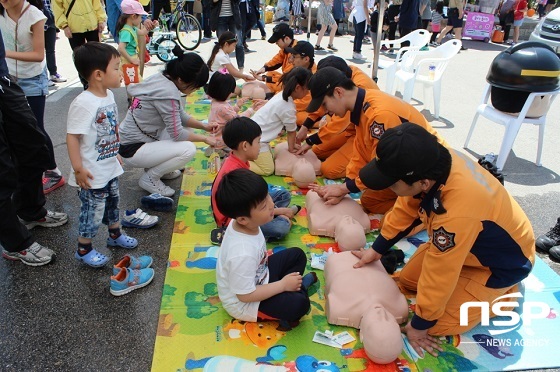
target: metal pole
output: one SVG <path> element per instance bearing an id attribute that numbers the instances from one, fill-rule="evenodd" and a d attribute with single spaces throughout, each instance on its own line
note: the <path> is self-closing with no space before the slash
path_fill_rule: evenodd
<path id="1" fill-rule="evenodd" d="M 376 38 L 375 42 L 372 69 L 372 79 L 376 82 L 378 81 L 378 77 L 377 77 L 379 60 L 380 46 L 381 39 L 382 35 L 383 25 L 383 21 L 385 9 L 385 0 L 380 0 L 378 12 L 379 13 L 378 17 L 378 21 Z"/>
<path id="2" fill-rule="evenodd" d="M 312 0 L 309 0 L 308 3 L 308 17 L 307 36 L 307 42 L 310 42 L 311 28 L 312 9 L 311 6 Z"/>

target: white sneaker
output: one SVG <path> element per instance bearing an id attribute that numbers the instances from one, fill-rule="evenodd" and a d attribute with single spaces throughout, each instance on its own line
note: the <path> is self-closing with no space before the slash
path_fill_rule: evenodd
<path id="1" fill-rule="evenodd" d="M 152 178 L 148 173 L 144 173 L 140 178 L 138 183 L 141 188 L 151 193 L 157 193 L 169 197 L 175 195 L 175 190 L 165 185 L 161 180 Z"/>
<path id="2" fill-rule="evenodd" d="M 361 53 L 353 52 L 353 59 L 365 59 L 365 58 Z"/>
<path id="3" fill-rule="evenodd" d="M 48 87 L 54 87 L 56 85 L 54 81 L 50 80 L 48 82 Z"/>
<path id="4" fill-rule="evenodd" d="M 182 174 L 180 170 L 175 170 L 165 174 L 160 178 L 163 180 L 170 180 L 175 179 L 181 176 Z"/>
<path id="5" fill-rule="evenodd" d="M 67 79 L 63 77 L 58 73 L 54 75 L 50 75 L 50 81 L 54 82 L 55 83 L 59 83 L 66 82 L 67 80 Z"/>

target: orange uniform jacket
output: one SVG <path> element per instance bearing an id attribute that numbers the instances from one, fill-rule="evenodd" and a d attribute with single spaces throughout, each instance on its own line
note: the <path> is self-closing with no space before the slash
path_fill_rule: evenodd
<path id="1" fill-rule="evenodd" d="M 290 54 L 281 49 L 274 57 L 263 66 L 266 71 L 274 71 L 282 67 L 282 74 L 289 72 L 294 66 L 289 60 Z M 265 75 L 266 83 L 276 84 L 281 74 L 273 74 L 271 75 Z M 292 48 L 297 44 L 297 40 L 293 40 L 292 44 L 289 46 Z"/>
<path id="2" fill-rule="evenodd" d="M 358 93 L 354 109 L 351 111 L 350 120 L 356 127 L 356 137 L 354 141 L 353 155 L 346 169 L 346 185 L 350 192 L 358 192 L 367 188 L 358 177 L 360 169 L 376 157 L 376 149 L 379 139 L 387 129 L 397 126 L 407 121 L 421 126 L 439 138 L 440 144 L 447 145 L 437 134 L 422 114 L 411 105 L 398 98 L 378 90 L 371 89 L 367 90 L 358 88 Z"/>
<path id="3" fill-rule="evenodd" d="M 355 126 L 350 121 L 350 112 L 347 112 L 344 117 L 333 116 L 328 124 L 322 126 L 318 131 L 318 132 L 308 137 L 305 141 L 310 145 L 316 145 L 327 142 L 334 136 L 340 135 L 344 132 L 344 137 L 350 137 L 355 135 Z M 379 90 L 377 84 L 365 73 L 359 68 L 355 66 L 350 66 L 352 73 L 351 79 L 357 87 L 364 89 L 372 89 Z M 319 120 L 325 115 L 325 111 L 322 106 L 319 110 L 308 115 L 311 120 L 311 127 L 308 127 L 309 130 L 315 122 Z"/>
<path id="4" fill-rule="evenodd" d="M 503 186 L 487 171 L 461 153 L 450 150 L 452 157 L 451 171 L 446 179 L 438 181 L 426 195 L 411 197 L 398 197 L 393 209 L 386 214 L 380 234 L 372 248 L 382 255 L 417 225 L 423 222 L 430 238 L 417 285 L 416 312 L 412 320 L 412 326 L 420 330 L 431 328 L 444 313 L 448 301 L 454 290 L 459 276 L 466 277 L 488 288 L 504 288 L 511 287 L 527 277 L 533 266 L 535 253 L 535 240 L 531 224 L 522 209 Z"/>

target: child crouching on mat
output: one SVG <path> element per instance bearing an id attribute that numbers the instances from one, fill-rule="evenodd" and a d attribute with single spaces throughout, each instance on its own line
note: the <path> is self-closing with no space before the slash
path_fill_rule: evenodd
<path id="1" fill-rule="evenodd" d="M 226 228 L 232 219 L 225 216 L 216 205 L 215 198 L 219 182 L 224 175 L 236 169 L 249 169 L 249 161 L 256 159 L 259 153 L 260 145 L 260 140 L 262 132 L 258 124 L 249 118 L 244 117 L 234 118 L 234 119 L 227 123 L 223 131 L 223 140 L 228 147 L 232 150 L 220 169 L 213 183 L 211 191 L 211 205 L 214 217 L 218 228 L 214 229 L 211 234 L 211 240 L 213 244 L 221 244 L 222 238 Z M 265 239 L 281 239 L 289 233 L 291 226 L 291 219 L 300 211 L 301 207 L 296 205 L 289 206 L 291 199 L 291 194 L 283 187 L 269 185 L 269 193 L 274 204 L 274 215 L 273 220 L 262 225 L 261 229 Z"/>
<path id="2" fill-rule="evenodd" d="M 236 83 L 235 78 L 224 69 L 219 69 L 210 79 L 207 89 L 207 93 L 211 100 L 210 113 L 208 119 L 208 123 L 218 123 L 218 132 L 221 132 L 228 121 L 239 116 L 248 117 L 252 116 L 264 103 L 263 99 L 254 101 L 251 107 L 240 113 L 243 105 L 248 99 L 243 98 L 239 98 L 234 106 L 229 102 L 229 96 L 233 93 L 236 87 Z M 213 149 L 210 145 L 205 152 L 205 156 L 210 156 Z"/>
<path id="3" fill-rule="evenodd" d="M 265 239 L 260 227 L 274 219 L 274 204 L 268 192 L 268 185 L 262 177 L 246 169 L 237 169 L 224 175 L 218 186 L 216 194 L 216 204 L 220 211 L 233 220 L 227 228 L 218 255 L 216 274 L 219 298 L 228 314 L 237 319 L 245 321 L 270 320 L 278 320 L 290 322 L 296 322 L 309 311 L 310 305 L 307 289 L 317 281 L 317 275 L 312 272 L 302 277 L 307 261 L 306 254 L 299 248 L 288 248 L 268 256 Z"/>
<path id="4" fill-rule="evenodd" d="M 312 75 L 311 70 L 301 67 L 296 67 L 286 74 L 282 76 L 281 81 L 283 85 L 283 91 L 270 99 L 252 118 L 262 128 L 262 132 L 259 157 L 254 161 L 250 161 L 250 169 L 260 175 L 268 176 L 274 173 L 274 160 L 269 143 L 278 137 L 284 126 L 287 132 L 287 138 L 289 151 L 294 153 L 297 151 L 295 141 L 297 127 L 296 122 L 296 108 L 294 100 L 303 98 L 308 92 L 307 84 Z"/>

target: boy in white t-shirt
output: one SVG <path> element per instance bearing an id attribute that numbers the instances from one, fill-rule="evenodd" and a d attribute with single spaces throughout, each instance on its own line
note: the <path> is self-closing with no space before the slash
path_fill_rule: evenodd
<path id="1" fill-rule="evenodd" d="M 215 197 L 218 209 L 225 215 L 234 219 L 228 226 L 223 238 L 219 252 L 216 270 L 218 293 L 225 310 L 234 318 L 245 321 L 270 320 L 280 320 L 294 324 L 309 311 L 310 305 L 307 290 L 318 279 L 314 271 L 302 277 L 308 260 L 305 254 L 300 248 L 288 248 L 268 256 L 265 239 L 259 226 L 271 221 L 274 216 L 274 205 L 268 191 L 268 185 L 262 177 L 247 169 L 236 169 L 224 175 L 218 186 Z"/>
<path id="2" fill-rule="evenodd" d="M 74 62 L 79 75 L 88 82 L 88 88 L 73 100 L 69 109 L 67 127 L 67 143 L 69 156 L 73 171 L 69 179 L 69 185 L 80 187 L 79 196 L 82 203 L 79 218 L 78 248 L 74 257 L 92 267 L 102 267 L 110 259 L 105 255 L 92 248 L 92 238 L 96 236 L 100 223 L 106 224 L 109 229 L 108 245 L 132 249 L 138 245 L 137 240 L 122 233 L 120 228 L 118 203 L 119 199 L 118 176 L 124 173 L 117 156 L 120 144 L 117 133 L 118 117 L 117 107 L 113 94 L 108 88 L 120 88 L 122 78 L 119 52 L 112 46 L 96 42 L 88 42 L 74 51 Z"/>

